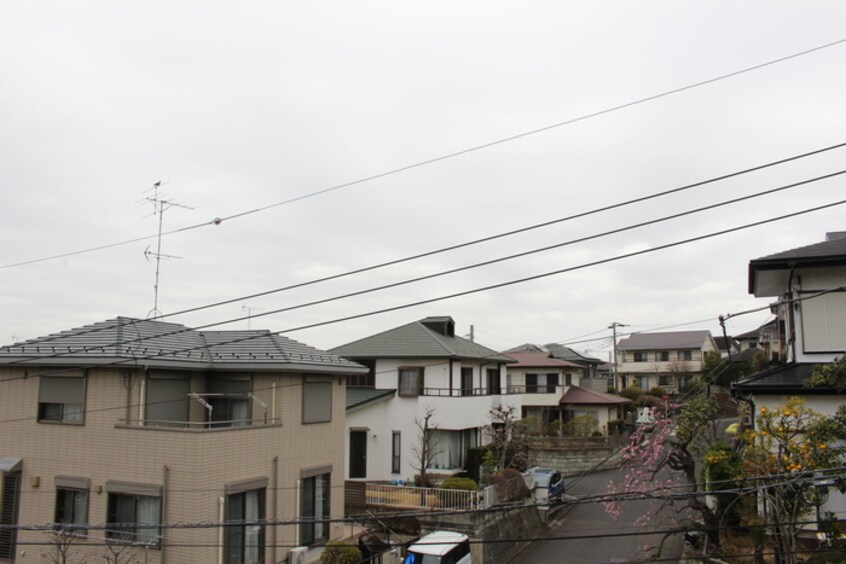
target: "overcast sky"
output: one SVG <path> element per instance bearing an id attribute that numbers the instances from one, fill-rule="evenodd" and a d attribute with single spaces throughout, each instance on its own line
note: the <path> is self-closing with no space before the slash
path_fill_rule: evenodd
<path id="1" fill-rule="evenodd" d="M 844 199 L 846 180 L 838 177 L 694 215 L 405 286 L 262 317 L 268 312 L 581 238 L 842 170 L 846 148 L 669 196 L 383 269 L 261 297 L 247 296 L 584 212 L 846 141 L 846 42 L 736 76 L 436 162 L 212 224 L 213 217 L 224 218 L 568 121 L 844 39 L 844 2 L 428 2 L 5 2 L 0 5 L 0 171 L 4 195 L 0 215 L 0 345 L 120 316 L 147 317 L 154 304 L 155 260 L 145 260 L 144 249 L 156 250 L 155 237 L 90 253 L 70 253 L 156 234 L 151 186 L 161 180 L 163 198 L 189 206 L 164 212 L 164 231 L 200 226 L 163 237 L 161 253 L 178 257 L 161 262 L 158 309 L 167 314 L 231 299 L 229 304 L 167 318 L 193 327 L 253 315 L 221 329 L 267 328 L 325 349 L 430 315 L 452 315 L 462 335 L 473 325 L 477 342 L 498 350 L 527 342 L 564 342 L 611 335 L 606 326 L 617 320 L 636 332 L 669 326 L 718 332 L 717 316 L 767 305 L 747 294 L 748 260 L 825 239 L 825 232 L 846 230 L 846 205 L 664 250 L 462 297 L 305 330 L 293 329 L 608 259 Z M 731 319 L 727 330 L 738 335 L 770 319 L 764 311 Z M 607 358 L 608 339 L 576 346 Z M 64 258 L 18 264 L 63 254 Z"/>

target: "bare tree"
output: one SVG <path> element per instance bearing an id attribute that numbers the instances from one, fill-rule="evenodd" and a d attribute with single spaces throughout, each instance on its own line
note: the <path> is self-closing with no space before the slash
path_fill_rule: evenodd
<path id="1" fill-rule="evenodd" d="M 76 533 L 72 530 L 64 527 L 59 527 L 53 530 L 46 531 L 50 536 L 49 547 L 42 554 L 42 558 L 51 564 L 86 564 L 85 558 L 77 558 L 71 555 L 71 548 L 74 542 L 85 537 Z"/>
<path id="2" fill-rule="evenodd" d="M 135 549 L 135 545 L 125 542 L 106 541 L 106 552 L 103 556 L 104 560 L 109 564 L 140 564 L 140 560 Z M 134 549 L 127 552 L 128 549 Z"/>
<path id="3" fill-rule="evenodd" d="M 415 463 L 413 466 L 418 472 L 420 484 L 426 488 L 430 485 L 427 471 L 433 460 L 440 452 L 436 443 L 433 433 L 438 427 L 433 421 L 435 412 L 434 408 L 430 406 L 425 406 L 422 417 L 415 418 L 415 424 L 418 430 L 418 443 L 412 447 L 412 451 Z"/>
<path id="4" fill-rule="evenodd" d="M 515 468 L 521 471 L 526 469 L 529 459 L 529 430 L 526 424 L 518 418 L 518 414 L 513 406 L 497 405 L 490 409 L 491 424 L 488 429 L 495 458 L 499 469 Z"/>

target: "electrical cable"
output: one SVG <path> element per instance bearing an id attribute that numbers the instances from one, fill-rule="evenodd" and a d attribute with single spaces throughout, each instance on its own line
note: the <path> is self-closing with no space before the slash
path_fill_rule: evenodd
<path id="1" fill-rule="evenodd" d="M 846 38 L 838 40 L 745 68 L 649 96 L 546 126 L 534 129 L 464 149 L 344 183 L 336 185 L 250 210 L 240 212 L 223 217 L 216 217 L 208 221 L 160 233 L 164 236 L 188 231 L 213 225 L 219 225 L 224 221 L 243 217 L 309 198 L 383 178 L 489 148 L 509 142 L 625 109 L 699 87 L 721 81 L 845 43 Z M 157 235 L 149 235 L 76 251 L 2 265 L 0 269 L 4 269 L 38 263 L 106 249 L 151 239 Z"/>
<path id="2" fill-rule="evenodd" d="M 844 204 L 846 200 L 839 201 L 760 221 L 654 247 L 536 275 L 429 299 L 337 319 L 279 331 L 256 334 L 214 345 L 220 346 L 283 333 L 297 331 L 408 308 L 536 280 L 552 276 L 650 253 L 734 232 Z M 326 303 L 340 299 L 357 296 L 439 276 L 481 266 L 540 251 L 534 250 L 507 257 L 450 270 L 409 280 L 350 293 L 344 295 L 268 311 L 251 317 L 275 314 Z M 224 321 L 212 323 L 193 328 L 182 328 L 169 333 L 159 334 L 148 338 L 160 338 L 194 330 L 199 330 L 246 319 L 244 316 Z M 777 188 L 779 190 L 832 176 L 831 174 L 814 179 Z M 71 353 L 59 353 L 37 359 L 53 358 L 85 351 L 89 349 L 80 349 Z M 187 352 L 205 348 L 205 345 L 168 353 L 168 356 L 183 352 Z M 131 344 L 145 339 L 140 338 L 113 344 Z M 669 216 L 673 218 L 694 213 L 699 210 L 695 210 Z M 575 241 L 581 241 L 599 237 L 605 234 L 587 236 Z M 545 250 L 572 243 L 567 242 L 540 249 Z M 635 228 L 631 226 L 608 232 L 613 233 Z M 156 358 L 161 355 L 152 355 L 133 360 Z M 646 225 L 664 220 L 659 219 L 637 225 Z M 25 364 L 29 360 L 23 359 L 14 363 Z M 706 209 L 723 204 L 714 204 Z M 846 170 L 832 174 L 843 174 Z M 104 348 L 98 345 L 95 350 Z M 128 362 L 123 360 L 118 363 Z"/>

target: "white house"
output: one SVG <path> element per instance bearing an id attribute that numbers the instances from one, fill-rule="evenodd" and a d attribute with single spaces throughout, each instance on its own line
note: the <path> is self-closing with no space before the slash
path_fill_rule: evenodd
<path id="1" fill-rule="evenodd" d="M 758 297 L 776 297 L 774 307 L 778 317 L 778 326 L 783 325 L 786 344 L 785 363 L 735 382 L 732 388 L 741 398 L 751 403 L 755 411 L 784 404 L 786 398 L 793 396 L 803 397 L 806 407 L 831 416 L 846 400 L 846 395 L 832 388 L 804 386 L 815 365 L 832 361 L 846 352 L 846 232 L 826 234 L 826 241 L 752 260 L 749 265 L 749 292 Z M 846 512 L 846 497 L 833 492 L 823 511 Z"/>
<path id="2" fill-rule="evenodd" d="M 417 424 L 429 409 L 433 414 L 435 455 L 428 468 L 435 477 L 447 477 L 463 471 L 467 449 L 489 442 L 483 430 L 490 422 L 490 411 L 493 406 L 503 404 L 513 406 L 519 416 L 519 395 L 507 395 L 505 364 L 514 362 L 510 357 L 455 335 L 455 321 L 450 317 L 429 317 L 332 349 L 332 354 L 351 359 L 370 368 L 369 374 L 350 378 L 347 402 L 347 450 L 346 477 L 355 480 L 409 480 L 419 473 L 419 457 L 415 454 L 420 445 L 420 431 Z"/>
<path id="3" fill-rule="evenodd" d="M 706 353 L 719 351 L 717 345 L 710 331 L 704 330 L 666 332 L 636 333 L 620 340 L 617 346 L 618 371 L 625 385 L 634 385 L 646 390 L 659 387 L 670 393 L 677 393 L 684 390 L 686 384 L 693 376 L 701 374 Z"/>

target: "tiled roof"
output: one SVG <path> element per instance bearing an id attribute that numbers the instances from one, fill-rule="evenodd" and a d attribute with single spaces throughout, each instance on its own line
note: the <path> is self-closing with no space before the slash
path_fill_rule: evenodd
<path id="1" fill-rule="evenodd" d="M 0 347 L 0 364 L 59 365 L 88 365 L 122 363 L 127 365 L 193 369 L 274 370 L 278 369 L 317 372 L 362 373 L 368 370 L 350 361 L 265 330 L 243 331 L 198 331 L 177 323 L 121 317 L 6 346 Z"/>
<path id="2" fill-rule="evenodd" d="M 632 402 L 629 399 L 614 395 L 581 388 L 577 386 L 570 386 L 558 403 L 562 405 L 569 404 L 606 405 L 618 405 Z"/>
<path id="3" fill-rule="evenodd" d="M 358 387 L 347 387 L 346 408 L 347 411 L 353 410 L 375 402 L 393 397 L 395 393 L 396 389 L 381 389 Z"/>
<path id="4" fill-rule="evenodd" d="M 520 367 L 539 367 L 562 368 L 577 368 L 582 369 L 581 365 L 552 357 L 550 353 L 546 352 L 512 352 L 507 354 L 518 362 L 509 366 L 509 368 Z"/>
<path id="5" fill-rule="evenodd" d="M 708 330 L 698 330 L 694 331 L 659 332 L 645 333 L 636 333 L 626 338 L 621 339 L 618 345 L 618 349 L 623 351 L 650 350 L 695 349 L 701 348 L 711 335 Z"/>
<path id="6" fill-rule="evenodd" d="M 587 356 L 580 353 L 569 347 L 555 343 L 545 344 L 545 348 L 551 352 L 553 356 L 560 359 L 578 363 L 582 365 L 589 364 L 600 364 L 604 362 L 602 359 Z"/>
<path id="7" fill-rule="evenodd" d="M 838 266 L 846 264 L 846 237 L 843 232 L 827 234 L 829 238 L 825 241 L 777 253 L 751 260 L 748 267 L 748 290 L 751 294 L 755 292 L 758 271 L 779 270 L 795 267 L 823 267 Z"/>
<path id="8" fill-rule="evenodd" d="M 741 379 L 732 384 L 732 389 L 745 393 L 762 394 L 783 394 L 788 393 L 804 395 L 833 394 L 834 389 L 826 387 L 806 387 L 805 384 L 810 376 L 812 371 L 816 364 L 810 363 L 789 363 L 784 365 L 778 366 Z"/>
<path id="9" fill-rule="evenodd" d="M 419 321 L 417 321 L 331 349 L 328 352 L 347 358 L 441 358 L 476 359 L 508 363 L 515 362 L 510 357 L 461 337 L 445 335 L 431 329 Z"/>

